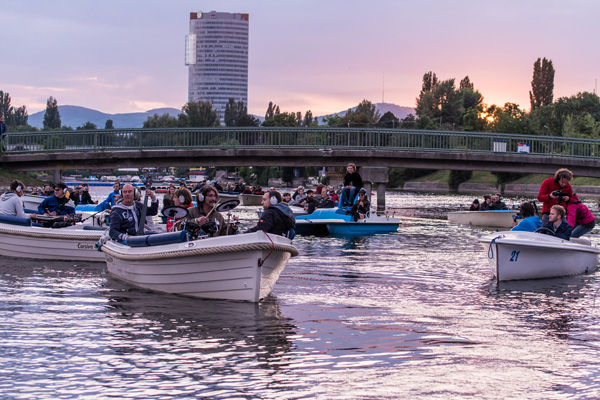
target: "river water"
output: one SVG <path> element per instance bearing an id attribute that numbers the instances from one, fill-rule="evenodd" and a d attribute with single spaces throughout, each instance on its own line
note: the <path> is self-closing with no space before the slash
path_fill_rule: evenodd
<path id="1" fill-rule="evenodd" d="M 108 276 L 104 264 L 6 259 L 0 260 L 0 397 L 17 399 L 108 398 L 321 399 L 469 398 L 562 399 L 592 399 L 600 397 L 600 338 L 598 273 L 575 277 L 495 284 L 488 271 L 485 251 L 476 240 L 485 230 L 447 224 L 445 213 L 471 203 L 472 197 L 399 193 L 387 193 L 388 206 L 396 208 L 403 221 L 397 233 L 359 238 L 295 237 L 294 242 L 301 255 L 290 260 L 271 296 L 259 304 L 191 299 L 132 288 Z M 235 209 L 246 226 L 255 220 L 255 208 Z M 588 237 L 598 246 L 600 237 L 595 229 Z M 507 203 L 519 203 L 515 197 Z"/>

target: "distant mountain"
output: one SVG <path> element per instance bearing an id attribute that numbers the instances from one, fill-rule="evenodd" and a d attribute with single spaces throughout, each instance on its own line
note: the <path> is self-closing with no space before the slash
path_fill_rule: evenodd
<path id="1" fill-rule="evenodd" d="M 101 112 L 96 110 L 78 106 L 69 105 L 59 106 L 62 125 L 71 127 L 75 129 L 89 121 L 97 125 L 98 129 L 103 129 L 107 120 L 112 118 L 114 128 L 142 128 L 143 124 L 149 116 L 167 114 L 176 117 L 182 111 L 174 108 L 165 108 L 155 109 L 144 112 L 133 113 L 111 114 Z M 409 113 L 415 114 L 415 109 L 410 107 L 405 107 L 390 103 L 375 103 L 376 108 L 379 112 L 382 115 L 389 111 L 393 113 L 397 118 L 402 119 L 406 117 Z M 43 128 L 43 121 L 45 110 L 29 115 L 28 122 L 32 127 Z M 344 116 L 348 110 L 346 110 L 330 115 L 335 115 Z M 316 117 L 321 125 L 325 116 L 320 116 Z M 262 122 L 264 121 L 264 116 L 255 116 Z M 357 109 L 354 106 L 352 110 Z"/>
<path id="2" fill-rule="evenodd" d="M 411 114 L 415 115 L 415 109 L 411 107 L 398 106 L 398 105 L 391 103 L 374 103 L 376 109 L 382 117 L 388 111 L 393 113 L 398 119 L 402 119 Z M 336 113 L 324 116 L 316 117 L 321 125 L 323 122 L 323 118 L 326 117 L 333 116 L 331 115 L 346 116 L 347 110 Z M 355 111 L 356 106 L 350 109 Z"/>
<path id="3" fill-rule="evenodd" d="M 182 111 L 174 108 L 165 108 L 155 109 L 144 112 L 133 113 L 111 114 L 104 113 L 96 110 L 78 106 L 66 105 L 58 107 L 61 118 L 62 126 L 69 126 L 74 129 L 79 126 L 83 126 L 88 121 L 96 124 L 99 129 L 103 129 L 107 120 L 112 118 L 114 128 L 142 128 L 143 124 L 149 116 L 167 114 L 176 117 Z M 43 128 L 43 121 L 45 110 L 29 115 L 28 122 L 32 127 Z"/>

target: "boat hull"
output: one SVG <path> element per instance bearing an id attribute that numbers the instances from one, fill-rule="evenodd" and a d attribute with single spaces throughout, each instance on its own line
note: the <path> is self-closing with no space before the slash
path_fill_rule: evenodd
<path id="1" fill-rule="evenodd" d="M 263 195 L 245 194 L 239 194 L 239 198 L 241 206 L 260 206 L 262 201 Z"/>
<path id="2" fill-rule="evenodd" d="M 200 298 L 235 300 L 257 302 L 266 297 L 272 290 L 291 255 L 297 255 L 297 251 L 285 237 L 274 235 L 268 235 L 263 232 L 221 237 L 151 247 L 133 248 L 109 241 L 101 247 L 105 254 L 108 271 L 115 277 L 134 286 L 156 291 Z"/>
<path id="3" fill-rule="evenodd" d="M 329 209 L 317 209 L 312 214 L 296 217 L 296 223 L 295 230 L 297 234 L 304 235 L 325 235 L 329 234 L 336 235 L 361 236 L 374 234 L 396 232 L 399 226 L 399 219 L 376 215 L 373 211 L 365 219 L 361 219 L 355 222 L 351 216 L 346 214 L 343 209 L 335 208 Z"/>
<path id="4" fill-rule="evenodd" d="M 492 210 L 488 211 L 464 211 L 448 212 L 448 222 L 454 224 L 487 227 L 495 227 L 508 228 L 512 227 L 513 221 L 513 215 L 517 214 L 517 210 Z"/>
<path id="5" fill-rule="evenodd" d="M 91 261 L 104 262 L 104 255 L 96 249 L 96 244 L 104 231 L 89 231 L 80 229 L 66 228 L 57 229 L 28 226 L 17 226 L 0 222 L 0 255 L 4 256 L 31 259 L 76 261 Z"/>
<path id="6" fill-rule="evenodd" d="M 330 222 L 326 224 L 328 232 L 333 235 L 360 235 L 358 236 L 366 235 L 386 233 L 396 232 L 400 223 L 396 222 L 364 223 L 356 222 L 339 222 Z"/>
<path id="7" fill-rule="evenodd" d="M 576 275 L 592 272 L 597 269 L 599 249 L 593 246 L 573 242 L 538 233 L 506 231 L 482 236 L 479 240 L 487 254 L 490 269 L 498 281 L 545 278 Z"/>

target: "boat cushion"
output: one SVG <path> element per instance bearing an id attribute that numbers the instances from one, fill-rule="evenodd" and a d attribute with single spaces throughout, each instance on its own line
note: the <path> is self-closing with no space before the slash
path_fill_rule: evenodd
<path id="1" fill-rule="evenodd" d="M 89 225 L 83 225 L 83 230 L 94 230 L 103 231 L 107 229 L 106 227 L 95 226 Z"/>
<path id="2" fill-rule="evenodd" d="M 14 225 L 27 226 L 31 226 L 32 222 L 30 218 L 25 218 L 13 216 L 0 215 L 0 223 L 5 223 Z"/>
<path id="3" fill-rule="evenodd" d="M 132 236 L 127 238 L 127 244 L 131 247 L 140 247 L 155 246 L 178 243 L 184 242 L 188 241 L 189 236 L 189 232 L 185 230 L 184 231 L 149 235 L 137 236 Z"/>

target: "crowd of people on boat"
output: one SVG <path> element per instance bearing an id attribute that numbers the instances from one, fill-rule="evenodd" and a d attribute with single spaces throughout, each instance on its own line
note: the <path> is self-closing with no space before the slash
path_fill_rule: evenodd
<path id="1" fill-rule="evenodd" d="M 572 172 L 565 168 L 561 168 L 551 177 L 544 180 L 540 186 L 537 201 L 542 203 L 541 218 L 538 214 L 538 209 L 535 201 L 527 201 L 522 203 L 519 208 L 519 213 L 514 219 L 512 230 L 519 231 L 546 232 L 563 239 L 578 238 L 590 232 L 595 226 L 595 217 L 588 207 L 581 202 L 577 194 L 573 192 L 570 182 L 573 178 Z M 478 199 L 474 200 L 470 207 L 470 211 L 509 210 L 499 193 L 484 195 L 484 200 L 480 203 Z"/>

